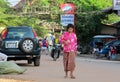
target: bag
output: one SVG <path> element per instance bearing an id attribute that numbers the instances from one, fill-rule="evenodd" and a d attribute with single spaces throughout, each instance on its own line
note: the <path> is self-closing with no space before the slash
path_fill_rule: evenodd
<path id="1" fill-rule="evenodd" d="M 0 74 L 9 74 L 14 73 L 21 74 L 25 72 L 26 70 L 26 69 L 17 65 L 16 63 L 6 61 L 4 62 L 0 62 Z"/>

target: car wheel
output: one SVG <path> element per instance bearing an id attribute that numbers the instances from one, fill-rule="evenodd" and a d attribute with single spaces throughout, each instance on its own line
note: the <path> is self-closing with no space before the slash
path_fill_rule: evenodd
<path id="1" fill-rule="evenodd" d="M 40 57 L 35 57 L 34 60 L 34 66 L 39 66 L 40 64 Z"/>
<path id="2" fill-rule="evenodd" d="M 32 64 L 32 60 L 30 59 L 26 60 L 28 61 L 28 64 Z"/>
<path id="3" fill-rule="evenodd" d="M 33 52 L 34 48 L 35 48 L 35 44 L 33 39 L 29 38 L 27 38 L 23 39 L 20 43 L 20 47 L 19 45 L 21 51 L 26 52 L 24 53 L 29 53 Z"/>

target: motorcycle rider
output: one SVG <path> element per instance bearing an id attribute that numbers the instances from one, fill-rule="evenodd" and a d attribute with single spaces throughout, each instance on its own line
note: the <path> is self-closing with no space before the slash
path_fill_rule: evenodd
<path id="1" fill-rule="evenodd" d="M 46 40 L 48 44 L 48 48 L 49 54 L 51 51 L 53 46 L 53 42 L 54 38 L 52 35 L 53 34 L 49 34 L 46 38 Z"/>
<path id="2" fill-rule="evenodd" d="M 58 49 L 57 56 L 57 58 L 59 58 L 60 52 L 60 44 L 59 37 L 56 33 L 53 43 L 53 47 L 54 47 L 52 50 L 51 55 L 53 59 L 55 54 L 54 53 L 56 49 Z"/>

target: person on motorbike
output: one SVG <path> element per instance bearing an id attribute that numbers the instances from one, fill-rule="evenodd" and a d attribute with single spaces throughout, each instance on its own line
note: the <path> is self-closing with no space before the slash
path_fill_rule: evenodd
<path id="1" fill-rule="evenodd" d="M 53 48 L 51 54 L 51 55 L 54 60 L 55 55 L 57 55 L 57 58 L 59 58 L 60 53 L 61 49 L 60 40 L 59 42 L 59 37 L 56 33 L 53 43 Z M 56 54 L 55 53 L 56 51 Z M 56 59 L 55 58 L 55 60 L 56 60 Z"/>
<path id="2" fill-rule="evenodd" d="M 54 38 L 52 34 L 48 34 L 50 35 L 46 37 L 46 40 L 48 44 L 48 50 L 50 54 L 51 51 L 53 46 L 53 42 Z"/>

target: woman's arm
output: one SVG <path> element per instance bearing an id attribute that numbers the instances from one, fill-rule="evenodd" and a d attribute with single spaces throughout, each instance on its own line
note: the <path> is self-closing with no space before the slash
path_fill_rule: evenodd
<path id="1" fill-rule="evenodd" d="M 64 45 L 67 45 L 68 43 L 66 36 L 66 33 L 64 33 L 60 38 L 60 43 Z"/>
<path id="2" fill-rule="evenodd" d="M 74 40 L 75 38 L 74 42 L 75 40 L 75 45 L 76 49 L 76 51 L 78 46 L 77 43 L 77 37 L 75 33 L 74 35 Z"/>

